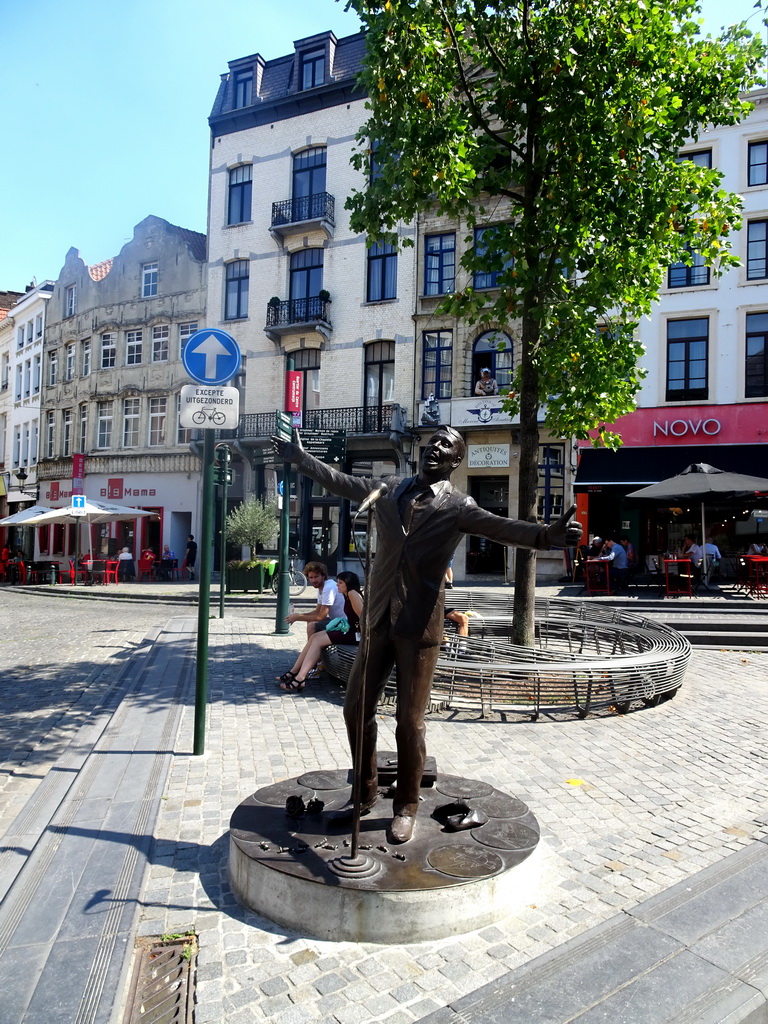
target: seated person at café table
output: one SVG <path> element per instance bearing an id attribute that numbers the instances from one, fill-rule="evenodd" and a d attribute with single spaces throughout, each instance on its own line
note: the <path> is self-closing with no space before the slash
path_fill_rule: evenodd
<path id="1" fill-rule="evenodd" d="M 128 547 L 123 547 L 118 556 L 118 578 L 122 581 L 129 579 L 135 578 L 135 568 L 132 553 Z"/>
<path id="2" fill-rule="evenodd" d="M 627 554 L 623 546 L 616 540 L 610 539 L 606 541 L 604 553 L 599 556 L 598 560 L 611 562 L 609 569 L 610 581 L 612 585 L 620 586 L 622 581 L 626 578 L 629 569 Z"/>
<path id="3" fill-rule="evenodd" d="M 176 556 L 166 543 L 163 549 L 158 569 L 158 573 L 161 578 L 170 579 L 172 570 L 176 567 Z"/>
<path id="4" fill-rule="evenodd" d="M 599 536 L 595 536 L 590 543 L 589 547 L 586 551 L 586 559 L 595 559 L 600 557 L 602 553 L 604 545 L 603 539 Z"/>
<path id="5" fill-rule="evenodd" d="M 761 556 L 763 557 L 768 556 L 768 545 L 756 541 L 751 543 L 746 554 L 754 556 Z"/>
<path id="6" fill-rule="evenodd" d="M 682 553 L 682 557 L 690 559 L 694 567 L 697 568 L 701 565 L 702 557 L 702 547 L 696 543 L 693 535 L 685 535 Z"/>

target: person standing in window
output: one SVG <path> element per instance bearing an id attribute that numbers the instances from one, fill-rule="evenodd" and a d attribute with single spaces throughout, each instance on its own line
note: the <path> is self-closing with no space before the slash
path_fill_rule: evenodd
<path id="1" fill-rule="evenodd" d="M 498 388 L 497 381 L 491 377 L 491 372 L 490 368 L 483 368 L 481 371 L 481 377 L 476 383 L 474 391 L 475 395 L 483 397 L 498 395 Z"/>

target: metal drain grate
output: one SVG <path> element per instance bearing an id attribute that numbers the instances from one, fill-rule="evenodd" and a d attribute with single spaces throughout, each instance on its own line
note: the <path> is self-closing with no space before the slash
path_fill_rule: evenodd
<path id="1" fill-rule="evenodd" d="M 159 937 L 140 939 L 137 944 L 137 957 L 132 979 L 128 1005 L 123 1020 L 125 1024 L 191 1024 L 193 1017 L 195 962 L 197 945 L 195 936 L 191 934 L 165 940 Z"/>

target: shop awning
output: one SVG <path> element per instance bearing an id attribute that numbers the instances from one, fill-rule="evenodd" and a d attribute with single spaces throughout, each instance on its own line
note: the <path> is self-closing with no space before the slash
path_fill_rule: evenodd
<path id="1" fill-rule="evenodd" d="M 629 489 L 658 482 L 681 472 L 691 464 L 704 461 L 724 470 L 751 475 L 768 476 L 768 445 L 714 445 L 627 447 L 614 451 L 603 449 L 584 449 L 581 453 L 573 489 L 582 492 L 598 486 Z"/>

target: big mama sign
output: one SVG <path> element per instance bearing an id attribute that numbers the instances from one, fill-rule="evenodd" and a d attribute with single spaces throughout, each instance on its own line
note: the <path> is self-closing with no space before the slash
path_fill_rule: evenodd
<path id="1" fill-rule="evenodd" d="M 609 429 L 620 434 L 626 446 L 654 446 L 710 444 L 714 441 L 720 444 L 745 444 L 768 443 L 768 403 L 738 405 L 674 407 L 639 409 L 609 425 Z M 589 441 L 580 441 L 580 445 L 587 446 Z"/>

